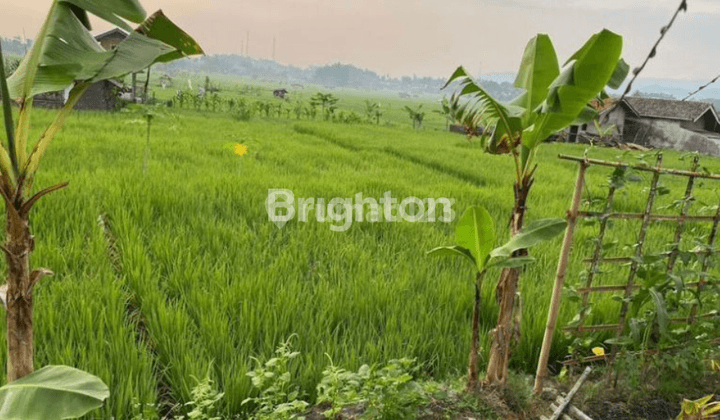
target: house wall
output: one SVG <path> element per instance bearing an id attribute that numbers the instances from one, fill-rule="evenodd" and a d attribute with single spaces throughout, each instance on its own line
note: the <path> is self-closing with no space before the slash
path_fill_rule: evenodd
<path id="1" fill-rule="evenodd" d="M 617 129 L 614 134 L 618 134 L 622 136 L 624 131 L 627 112 L 624 106 L 618 106 L 609 113 L 608 120 L 607 122 L 602 124 L 602 128 L 615 124 Z M 595 128 L 594 124 L 591 122 L 587 124 L 586 130 L 582 130 L 589 134 L 597 136 L 599 134 Z M 604 117 L 600 116 L 600 121 L 603 121 Z"/>
<path id="2" fill-rule="evenodd" d="M 115 33 L 110 35 L 107 35 L 98 41 L 103 48 L 107 50 L 110 50 L 115 47 L 121 42 L 125 39 L 125 36 L 119 33 Z"/>
<path id="3" fill-rule="evenodd" d="M 33 106 L 37 107 L 46 108 L 62 108 L 64 104 L 63 91 L 59 91 L 57 92 L 50 92 L 41 94 L 36 96 L 33 100 Z"/>
<path id="4" fill-rule="evenodd" d="M 711 137 L 683 128 L 679 121 L 654 119 L 628 119 L 626 122 L 626 129 L 623 138 L 625 142 L 631 142 L 651 147 L 662 148 L 666 148 L 683 151 L 695 151 L 706 154 L 720 156 L 720 139 Z"/>
<path id="5" fill-rule="evenodd" d="M 714 116 L 711 111 L 708 111 L 695 122 L 686 121 L 681 123 L 681 127 L 691 130 L 703 130 L 720 133 L 720 128 L 717 123 Z"/>
<path id="6" fill-rule="evenodd" d="M 73 108 L 78 109 L 114 110 L 117 102 L 117 96 L 114 91 L 112 84 L 106 81 L 102 81 L 94 84 L 89 87 L 83 96 Z"/>

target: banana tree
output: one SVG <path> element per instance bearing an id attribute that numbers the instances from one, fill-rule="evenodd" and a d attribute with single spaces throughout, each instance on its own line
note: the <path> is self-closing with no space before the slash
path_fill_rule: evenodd
<path id="1" fill-rule="evenodd" d="M 536 153 L 540 144 L 550 136 L 569 126 L 584 124 L 597 117 L 597 111 L 588 104 L 596 97 L 603 96 L 605 87 L 618 88 L 628 74 L 629 66 L 621 59 L 622 37 L 606 29 L 595 34 L 560 67 L 553 44 L 547 35 L 539 34 L 531 39 L 525 49 L 515 83 L 516 88 L 524 89 L 523 93 L 509 103 L 501 103 L 475 82 L 463 67 L 456 68 L 445 87 L 456 80 L 461 88 L 457 97 L 467 97 L 471 102 L 464 111 L 473 118 L 476 125 L 484 127 L 483 142 L 486 151 L 495 154 L 510 154 L 515 162 L 514 203 L 509 226 L 511 236 L 515 236 L 522 230 L 528 196 L 534 181 Z M 510 352 L 516 293 L 518 288 L 520 273 L 519 268 L 506 268 L 502 272 L 496 288 L 496 295 L 500 308 L 497 326 L 494 330 L 487 375 L 488 384 L 501 385 L 505 383 Z M 526 249 L 518 249 L 513 252 L 515 257 L 527 255 Z"/>
<path id="2" fill-rule="evenodd" d="M 410 108 L 409 106 L 405 106 L 404 108 L 408 114 L 413 123 L 413 129 L 421 129 L 423 120 L 425 115 L 425 113 L 421 111 L 422 108 L 422 104 L 415 109 Z"/>
<path id="3" fill-rule="evenodd" d="M 197 43 L 159 11 L 146 19 L 146 13 L 137 0 L 54 0 L 32 47 L 10 78 L 0 78 L 7 142 L 0 147 L 0 193 L 5 202 L 7 218 L 7 244 L 2 247 L 8 267 L 7 293 L 6 297 L 8 358 L 8 381 L 12 382 L 33 372 L 33 325 L 32 321 L 33 289 L 41 277 L 52 273 L 46 269 L 30 270 L 30 256 L 34 246 L 28 215 L 33 206 L 44 196 L 67 186 L 65 182 L 46 188 L 31 196 L 33 181 L 43 155 L 77 102 L 91 84 L 144 69 L 156 62 L 166 62 L 203 52 Z M 42 93 L 62 90 L 71 86 L 68 99 L 53 121 L 35 142 L 31 152 L 27 153 L 31 110 L 34 96 Z M 128 37 L 111 51 L 105 51 L 94 39 L 90 33 L 89 13 L 130 32 Z M 10 100 L 15 101 L 19 107 L 17 126 L 13 124 Z M 140 24 L 134 31 L 128 21 Z"/>
<path id="4" fill-rule="evenodd" d="M 472 323 L 472 339 L 469 357 L 468 377 L 467 388 L 474 389 L 478 383 L 479 319 L 482 283 L 488 269 L 493 268 L 518 268 L 535 261 L 531 256 L 523 256 L 513 255 L 517 249 L 526 249 L 539 243 L 550 239 L 564 230 L 566 222 L 560 219 L 552 219 L 542 220 L 532 223 L 502 246 L 493 249 L 496 239 L 496 234 L 494 222 L 487 210 L 480 206 L 474 206 L 466 210 L 456 228 L 456 246 L 439 247 L 427 252 L 429 255 L 448 256 L 459 256 L 463 257 L 472 264 L 476 271 L 475 282 L 475 299 Z"/>

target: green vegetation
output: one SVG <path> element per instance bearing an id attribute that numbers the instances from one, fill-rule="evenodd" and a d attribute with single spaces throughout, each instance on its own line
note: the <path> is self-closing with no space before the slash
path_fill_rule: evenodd
<path id="1" fill-rule="evenodd" d="M 423 120 L 425 115 L 425 113 L 421 111 L 422 107 L 422 103 L 415 109 L 413 109 L 408 106 L 405 106 L 405 110 L 410 118 L 414 129 L 421 129 Z"/>
<path id="2" fill-rule="evenodd" d="M 109 395 L 108 387 L 98 378 L 85 372 L 66 366 L 45 366 L 45 367 L 0 388 L 0 403 L 2 407 L 0 417 L 4 419 L 47 420 L 57 420 L 80 417 L 94 409 L 101 407 L 104 401 Z"/>
<path id="3" fill-rule="evenodd" d="M 269 361 L 278 345 L 293 333 L 299 334 L 294 347 L 300 354 L 289 369 L 307 401 L 312 401 L 330 357 L 335 365 L 356 373 L 363 364 L 374 365 L 405 357 L 416 359 L 421 373 L 440 379 L 464 374 L 471 337 L 474 268 L 460 261 L 426 258 L 426 250 L 453 241 L 456 223 L 356 223 L 345 233 L 332 233 L 327 223 L 291 221 L 281 230 L 269 222 L 263 204 L 270 188 L 289 188 L 299 197 L 345 197 L 359 192 L 377 198 L 390 189 L 396 197 L 454 197 L 457 215 L 474 205 L 484 205 L 494 220 L 504 221 L 514 201 L 505 194 L 513 180 L 495 176 L 514 171 L 512 161 L 469 145 L 463 136 L 429 129 L 412 131 L 407 123 L 399 127 L 369 124 L 348 126 L 326 122 L 258 117 L 240 122 L 227 113 L 175 109 L 176 118 L 153 119 L 153 154 L 145 177 L 142 170 L 147 131 L 145 124 L 128 124 L 136 114 L 80 112 L 69 117 L 35 182 L 49 184 L 73 177 L 68 189 L 46 198 L 35 210 L 36 264 L 55 268 L 56 275 L 41 282 L 35 291 L 36 359 L 38 364 L 70 364 L 98 375 L 110 388 L 111 396 L 101 411 L 104 417 L 130 418 L 154 403 L 160 413 L 193 399 L 194 378 L 210 377 L 224 397 L 216 403 L 219 415 L 241 413 L 243 400 L 255 396 L 249 373 L 256 367 L 250 356 Z M 556 240 L 535 247 L 536 263 L 526 268 L 520 290 L 525 321 L 510 366 L 532 373 L 539 354 L 559 245 Z M 537 151 L 544 168 L 537 174 L 536 194 L 528 200 L 530 221 L 561 216 L 567 210 L 576 173 L 576 165 L 554 159 L 558 153 L 582 155 L 585 146 L 549 143 Z M 488 333 L 495 325 L 494 284 L 483 284 L 480 320 L 480 368 L 487 364 Z M 591 255 L 597 224 L 579 226 L 568 283 L 579 284 L 583 258 Z M 606 238 L 619 250 L 635 243 L 635 222 L 617 221 Z M 595 302 L 588 321 L 599 324 L 614 319 L 619 305 L 609 296 Z M 611 170 L 588 172 L 587 204 L 602 196 Z M 630 182 L 623 192 L 622 211 L 632 211 L 645 207 L 640 184 Z M 593 148 L 591 157 L 640 163 L 650 156 Z M 661 251 L 674 231 L 658 223 L 650 231 L 649 250 Z M 36 135 L 55 116 L 51 111 L 35 110 L 29 135 Z M 666 206 L 682 196 L 685 185 L 668 179 L 670 193 L 659 198 L 659 206 Z M 557 336 L 550 360 L 563 359 L 572 340 Z M 560 312 L 560 324 L 568 324 L 579 308 L 568 300 Z M 698 189 L 697 206 L 717 204 L 717 197 L 708 189 Z M 678 152 L 665 154 L 666 166 L 688 168 Z M 250 147 L 245 157 L 234 155 L 227 145 L 238 142 Z M 605 273 L 600 284 L 618 284 L 625 273 Z M 720 172 L 720 160 L 702 158 L 707 171 Z M 505 224 L 497 222 L 498 241 L 508 240 Z M 597 335 L 588 346 L 601 345 L 605 337 Z M 174 410 L 187 416 L 191 406 Z M 340 97 L 340 103 L 364 100 Z M 407 119 L 401 112 L 394 122 Z"/>
<path id="4" fill-rule="evenodd" d="M 473 338 L 469 358 L 468 381 L 467 389 L 472 389 L 478 386 L 479 315 L 482 283 L 488 269 L 493 268 L 511 268 L 522 267 L 534 261 L 532 257 L 525 255 L 514 255 L 515 251 L 522 249 L 527 249 L 543 241 L 551 239 L 564 230 L 566 223 L 563 219 L 551 219 L 539 221 L 529 225 L 503 245 L 494 249 L 496 238 L 494 222 L 487 210 L 481 206 L 475 206 L 469 208 L 458 223 L 455 234 L 457 245 L 434 248 L 427 254 L 445 256 L 460 256 L 469 261 L 476 270 L 475 283 L 475 303 L 472 324 Z"/>
<path id="5" fill-rule="evenodd" d="M 597 96 L 607 96 L 604 92 L 605 87 L 618 88 L 628 74 L 629 67 L 621 58 L 623 38 L 607 29 L 593 35 L 560 68 L 554 47 L 548 35 L 539 34 L 531 39 L 526 46 L 515 83 L 524 92 L 508 103 L 501 103 L 471 78 L 463 67 L 457 68 L 446 84 L 459 81 L 461 89 L 459 96 L 470 96 L 469 106 L 462 111 L 467 114 L 458 118 L 465 125 L 469 136 L 478 127 L 484 128 L 482 146 L 488 153 L 512 155 L 515 166 L 513 174 L 515 179 L 512 190 L 515 203 L 511 213 L 509 231 L 513 237 L 522 230 L 526 215 L 526 206 L 538 167 L 536 155 L 540 145 L 552 135 L 572 125 L 582 124 L 597 116 L 597 112 L 587 104 Z M 487 372 L 487 383 L 491 385 L 503 385 L 506 381 L 514 330 L 519 328 L 516 299 L 520 276 L 520 268 L 505 268 L 498 279 L 496 299 L 500 304 L 497 327 L 494 332 Z M 544 346 L 542 356 L 544 368 L 550 349 Z M 526 256 L 527 250 L 517 249 L 514 256 Z M 467 118 L 472 121 L 471 130 L 467 130 Z M 548 344 L 552 337 L 545 337 Z"/>

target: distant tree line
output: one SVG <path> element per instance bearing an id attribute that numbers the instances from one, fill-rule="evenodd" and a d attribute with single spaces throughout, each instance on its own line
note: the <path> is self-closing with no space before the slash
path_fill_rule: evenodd
<path id="1" fill-rule="evenodd" d="M 13 55 L 22 57 L 29 50 L 32 43 L 30 40 L 24 40 L 17 36 L 11 39 L 9 39 L 0 37 L 0 41 L 2 44 L 2 49 L 3 53 L 6 57 L 9 55 Z"/>
<path id="2" fill-rule="evenodd" d="M 654 92 L 650 92 L 648 93 L 637 90 L 630 96 L 636 97 L 647 98 L 661 99 L 670 100 L 676 100 L 679 98 L 677 98 L 673 95 L 664 93 Z"/>
<path id="3" fill-rule="evenodd" d="M 440 89 L 446 81 L 445 79 L 428 77 L 406 76 L 395 78 L 379 75 L 373 71 L 359 68 L 349 64 L 338 63 L 304 69 L 293 66 L 280 64 L 272 60 L 256 59 L 238 55 L 219 54 L 174 62 L 162 65 L 156 65 L 157 70 L 171 74 L 185 71 L 246 76 L 273 82 L 298 83 L 312 83 L 332 88 L 352 88 L 368 90 L 385 90 L 403 92 L 409 95 L 430 94 L 441 94 Z M 505 82 L 499 83 L 487 80 L 480 80 L 480 84 L 499 100 L 510 100 L 520 92 L 511 83 Z M 32 44 L 31 40 L 23 40 L 19 36 L 11 39 L 1 38 L 3 52 L 8 56 L 22 57 Z"/>
<path id="4" fill-rule="evenodd" d="M 352 65 L 338 63 L 305 69 L 278 63 L 270 60 L 256 59 L 238 55 L 213 55 L 187 60 L 181 60 L 165 65 L 157 66 L 158 70 L 168 73 L 195 72 L 247 76 L 266 81 L 303 84 L 308 83 L 318 84 L 331 88 L 352 88 L 370 90 L 386 90 L 404 92 L 410 95 L 425 94 L 441 94 L 440 89 L 446 81 L 445 79 L 428 77 L 406 76 L 395 78 L 379 75 L 373 71 L 359 68 Z M 497 83 L 492 81 L 480 80 L 481 84 L 501 100 L 508 100 L 515 97 L 520 92 L 509 82 Z"/>

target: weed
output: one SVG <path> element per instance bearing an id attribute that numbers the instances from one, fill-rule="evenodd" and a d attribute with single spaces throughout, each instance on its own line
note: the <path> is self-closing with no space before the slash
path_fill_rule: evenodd
<path id="1" fill-rule="evenodd" d="M 303 412 L 309 405 L 306 401 L 299 399 L 300 395 L 299 387 L 292 383 L 289 363 L 301 353 L 291 351 L 291 336 L 275 350 L 276 356 L 263 363 L 255 358 L 256 368 L 246 374 L 251 377 L 254 388 L 259 391 L 259 396 L 245 399 L 241 404 L 253 403 L 257 407 L 254 413 L 254 420 L 276 420 L 305 419 L 299 413 Z"/>
<path id="2" fill-rule="evenodd" d="M 318 392 L 318 403 L 329 403 L 332 407 L 324 412 L 326 417 L 333 418 L 346 407 L 355 407 L 362 411 L 361 418 L 374 419 L 414 419 L 417 407 L 429 401 L 428 397 L 421 387 L 414 381 L 412 375 L 414 360 L 410 359 L 391 360 L 383 367 L 362 365 L 357 372 L 351 372 L 331 364 L 323 373 L 323 377 L 317 388 Z"/>

